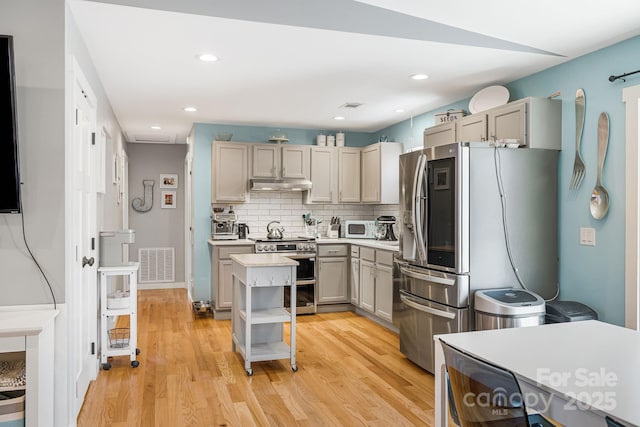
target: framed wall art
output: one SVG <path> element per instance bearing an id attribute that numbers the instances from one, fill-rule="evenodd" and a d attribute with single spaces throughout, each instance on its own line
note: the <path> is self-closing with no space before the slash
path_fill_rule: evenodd
<path id="1" fill-rule="evenodd" d="M 160 174 L 160 188 L 178 188 L 178 175 L 176 174 Z"/>
<path id="2" fill-rule="evenodd" d="M 174 191 L 162 191 L 161 194 L 161 208 L 165 209 L 169 209 L 176 208 L 176 192 Z"/>

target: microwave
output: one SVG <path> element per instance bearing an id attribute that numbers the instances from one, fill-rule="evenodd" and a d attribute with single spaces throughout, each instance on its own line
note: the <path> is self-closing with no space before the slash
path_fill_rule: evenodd
<path id="1" fill-rule="evenodd" d="M 345 223 L 345 238 L 354 238 L 375 239 L 376 221 L 372 220 L 347 220 Z"/>

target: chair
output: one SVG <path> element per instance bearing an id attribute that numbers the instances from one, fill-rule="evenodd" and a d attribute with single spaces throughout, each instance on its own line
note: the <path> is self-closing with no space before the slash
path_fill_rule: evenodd
<path id="1" fill-rule="evenodd" d="M 615 420 L 608 416 L 607 417 L 606 415 L 605 420 L 607 424 L 607 427 L 626 427 L 625 425 L 616 421 Z"/>
<path id="2" fill-rule="evenodd" d="M 516 378 L 512 372 L 473 357 L 447 344 L 441 340 L 453 401 L 461 427 L 551 427 L 555 426 L 539 414 L 527 414 L 523 396 Z"/>

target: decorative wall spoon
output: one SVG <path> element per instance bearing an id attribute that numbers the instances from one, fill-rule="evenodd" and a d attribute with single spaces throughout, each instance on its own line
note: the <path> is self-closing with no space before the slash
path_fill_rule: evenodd
<path id="1" fill-rule="evenodd" d="M 596 185 L 592 193 L 590 201 L 590 208 L 591 214 L 595 219 L 600 220 L 605 217 L 608 211 L 610 203 L 608 192 L 602 184 L 601 180 L 603 165 L 605 160 L 609 136 L 609 119 L 607 113 L 603 112 L 599 115 L 598 124 L 598 159 L 597 180 Z"/>

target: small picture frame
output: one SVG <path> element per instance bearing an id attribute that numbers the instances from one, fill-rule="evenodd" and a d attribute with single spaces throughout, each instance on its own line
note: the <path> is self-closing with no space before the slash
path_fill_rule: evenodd
<path id="1" fill-rule="evenodd" d="M 176 174 L 160 174 L 160 188 L 178 188 L 178 175 Z"/>
<path id="2" fill-rule="evenodd" d="M 434 168 L 434 190 L 445 190 L 449 189 L 449 168 Z"/>
<path id="3" fill-rule="evenodd" d="M 166 209 L 175 209 L 176 207 L 176 191 L 162 191 L 161 194 L 161 208 Z"/>

